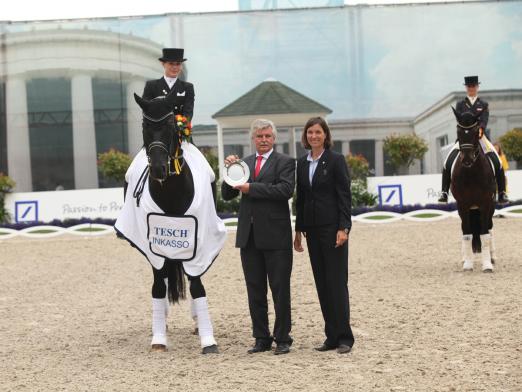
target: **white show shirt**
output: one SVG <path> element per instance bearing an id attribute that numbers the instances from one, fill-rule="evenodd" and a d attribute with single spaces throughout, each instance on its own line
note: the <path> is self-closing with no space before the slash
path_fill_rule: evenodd
<path id="1" fill-rule="evenodd" d="M 467 96 L 468 100 L 470 101 L 473 106 L 475 102 L 476 101 L 478 97 L 477 95 L 473 97 L 469 96 Z"/>
<path id="2" fill-rule="evenodd" d="M 309 180 L 311 186 L 312 184 L 313 177 L 318 165 L 319 161 L 322 156 L 324 152 L 324 149 L 323 152 L 314 160 L 312 157 L 312 151 L 310 151 L 307 157 L 307 160 L 310 162 L 309 167 Z"/>
<path id="3" fill-rule="evenodd" d="M 165 76 L 164 77 L 164 78 L 170 89 L 172 89 L 172 88 L 175 83 L 177 79 L 178 78 L 172 78 Z"/>

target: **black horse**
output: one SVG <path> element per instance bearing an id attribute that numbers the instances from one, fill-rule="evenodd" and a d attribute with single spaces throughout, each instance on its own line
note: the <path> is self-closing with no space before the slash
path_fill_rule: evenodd
<path id="1" fill-rule="evenodd" d="M 478 120 L 472 112 L 466 112 L 459 114 L 452 108 L 457 120 L 457 133 L 460 149 L 460 153 L 454 165 L 451 184 L 451 191 L 456 200 L 459 215 L 461 219 L 463 238 L 462 244 L 463 262 L 463 270 L 468 271 L 473 270 L 473 253 L 482 253 L 482 271 L 487 272 L 493 272 L 491 253 L 492 243 L 491 231 L 493 226 L 493 217 L 495 209 L 495 201 L 496 185 L 494 172 L 491 164 L 481 147 L 479 141 L 479 127 Z"/>
<path id="2" fill-rule="evenodd" d="M 182 130 L 178 128 L 177 122 L 172 111 L 174 95 L 147 100 L 142 98 L 135 94 L 134 98 L 143 111 L 143 141 L 148 160 L 147 183 L 152 199 L 165 214 L 172 215 L 183 215 L 190 207 L 194 198 L 194 186 L 193 175 L 189 166 L 185 163 L 181 146 L 182 140 Z M 186 297 L 184 273 L 182 262 L 177 260 L 165 259 L 163 268 L 159 270 L 153 267 L 153 283 L 152 287 L 153 309 L 153 337 L 151 345 L 153 351 L 166 351 L 166 317 L 168 313 L 168 302 L 174 303 Z M 192 301 L 192 316 L 196 321 L 203 348 L 203 354 L 219 352 L 213 336 L 212 326 L 209 315 L 205 289 L 199 277 L 192 277 L 188 276 Z M 211 188 L 215 191 L 215 183 Z"/>

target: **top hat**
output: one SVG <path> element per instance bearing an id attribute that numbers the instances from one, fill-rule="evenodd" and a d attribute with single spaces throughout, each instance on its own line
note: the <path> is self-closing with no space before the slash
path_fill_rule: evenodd
<path id="1" fill-rule="evenodd" d="M 184 56 L 184 49 L 182 48 L 163 48 L 162 51 L 162 57 L 159 58 L 160 61 L 165 62 L 183 62 L 187 60 Z"/>
<path id="2" fill-rule="evenodd" d="M 480 84 L 478 76 L 465 76 L 464 79 L 464 85 L 469 86 L 477 85 Z"/>

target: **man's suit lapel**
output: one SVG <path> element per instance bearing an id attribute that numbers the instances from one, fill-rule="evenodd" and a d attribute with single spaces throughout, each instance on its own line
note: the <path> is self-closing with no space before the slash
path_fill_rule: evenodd
<path id="1" fill-rule="evenodd" d="M 250 172 L 250 181 L 248 182 L 254 182 L 255 164 L 255 154 L 244 159 L 245 163 L 248 165 Z"/>

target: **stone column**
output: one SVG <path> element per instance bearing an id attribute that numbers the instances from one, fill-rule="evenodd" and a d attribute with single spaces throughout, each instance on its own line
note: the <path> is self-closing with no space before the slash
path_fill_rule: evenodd
<path id="1" fill-rule="evenodd" d="M 132 80 L 127 85 L 127 121 L 128 143 L 128 151 L 132 158 L 140 150 L 143 144 L 142 129 L 142 110 L 135 101 L 134 97 L 134 93 L 141 96 L 144 88 L 145 82 L 141 80 Z"/>
<path id="2" fill-rule="evenodd" d="M 346 156 L 350 154 L 350 145 L 349 141 L 343 141 L 342 144 L 342 153 L 345 157 Z"/>
<path id="3" fill-rule="evenodd" d="M 296 145 L 296 132 L 295 127 L 290 127 L 288 133 L 289 131 L 288 138 L 289 147 L 288 151 L 290 156 L 294 158 L 298 157 L 297 156 Z"/>
<path id="4" fill-rule="evenodd" d="M 72 113 L 73 121 L 73 143 L 74 163 L 75 189 L 98 188 L 97 155 L 93 101 L 91 76 L 87 74 L 75 74 L 71 80 Z"/>
<path id="5" fill-rule="evenodd" d="M 375 143 L 375 175 L 378 176 L 383 176 L 384 174 L 384 159 L 383 144 L 384 144 L 383 140 L 376 140 Z"/>
<path id="6" fill-rule="evenodd" d="M 30 148 L 29 127 L 28 123 L 26 82 L 24 78 L 19 76 L 7 77 L 6 86 L 6 114 L 8 170 L 8 174 L 16 183 L 15 191 L 20 192 L 32 191 L 32 178 Z"/>
<path id="7" fill-rule="evenodd" d="M 223 180 L 223 163 L 225 158 L 224 153 L 223 130 L 221 125 L 218 121 L 217 125 L 217 129 L 218 157 L 219 176 L 219 180 Z"/>

